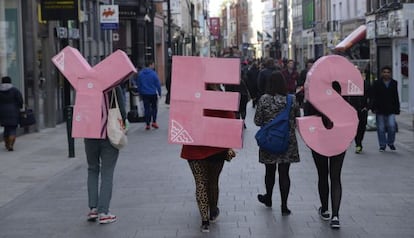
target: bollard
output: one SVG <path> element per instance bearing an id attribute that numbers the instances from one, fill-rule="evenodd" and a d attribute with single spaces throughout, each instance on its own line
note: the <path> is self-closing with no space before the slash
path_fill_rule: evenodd
<path id="1" fill-rule="evenodd" d="M 73 106 L 71 105 L 67 106 L 66 107 L 66 122 L 67 134 L 69 154 L 69 158 L 74 158 L 75 156 L 74 139 L 72 136 L 72 130 L 73 112 Z"/>

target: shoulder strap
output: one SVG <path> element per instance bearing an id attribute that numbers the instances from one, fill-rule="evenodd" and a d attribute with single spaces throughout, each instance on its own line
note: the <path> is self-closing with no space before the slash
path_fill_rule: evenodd
<path id="1" fill-rule="evenodd" d="M 289 112 L 292 104 L 292 95 L 288 94 L 287 97 L 287 106 L 286 107 L 288 111 L 289 109 Z"/>
<path id="2" fill-rule="evenodd" d="M 111 91 L 111 97 L 110 104 L 109 108 L 117 108 L 119 107 L 118 104 L 116 89 L 114 87 Z"/>
<path id="3" fill-rule="evenodd" d="M 273 125 L 276 121 L 276 119 L 278 116 L 283 114 L 284 112 L 289 118 L 289 113 L 291 108 L 292 100 L 292 95 L 289 95 L 288 93 L 287 98 L 287 103 L 286 107 L 275 116 L 276 117 L 271 120 L 273 121 L 271 121 L 262 127 L 269 127 Z"/>

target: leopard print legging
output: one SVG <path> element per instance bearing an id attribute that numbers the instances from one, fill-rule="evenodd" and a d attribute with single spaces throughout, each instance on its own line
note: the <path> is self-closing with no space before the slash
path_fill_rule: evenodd
<path id="1" fill-rule="evenodd" d="M 219 193 L 218 182 L 219 184 L 219 176 L 222 170 L 224 163 L 224 159 L 208 158 L 210 159 L 196 160 L 188 160 L 189 165 L 193 174 L 195 180 L 196 190 L 196 198 L 202 220 L 203 221 L 209 221 L 209 210 L 212 211 L 217 208 L 218 199 Z"/>

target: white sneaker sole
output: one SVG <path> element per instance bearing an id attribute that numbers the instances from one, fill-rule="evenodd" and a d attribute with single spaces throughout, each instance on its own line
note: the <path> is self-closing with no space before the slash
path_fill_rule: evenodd
<path id="1" fill-rule="evenodd" d="M 107 224 L 111 223 L 116 222 L 117 219 L 115 218 L 116 219 L 111 219 L 99 220 L 99 224 Z"/>

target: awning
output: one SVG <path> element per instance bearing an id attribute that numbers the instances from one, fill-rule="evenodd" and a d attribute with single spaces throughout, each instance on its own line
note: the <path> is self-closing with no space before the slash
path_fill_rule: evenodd
<path id="1" fill-rule="evenodd" d="M 361 25 L 350 34 L 343 40 L 335 46 L 334 50 L 337 51 L 345 51 L 351 47 L 355 44 L 362 40 L 366 38 L 366 31 L 367 27 L 365 25 Z"/>

